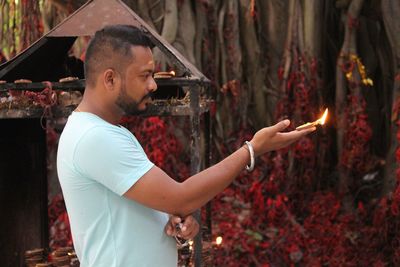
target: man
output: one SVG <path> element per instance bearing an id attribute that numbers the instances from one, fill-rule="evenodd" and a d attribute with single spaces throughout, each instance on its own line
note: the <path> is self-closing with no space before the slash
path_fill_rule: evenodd
<path id="1" fill-rule="evenodd" d="M 198 226 L 190 214 L 205 204 L 230 184 L 249 162 L 254 166 L 254 157 L 285 146 L 316 129 L 281 133 L 289 124 L 288 119 L 270 127 L 262 129 L 255 134 L 252 140 L 219 163 L 187 179 L 181 183 L 177 182 L 148 160 L 142 148 L 136 139 L 129 131 L 118 124 L 124 114 L 138 114 L 145 111 L 157 86 L 153 78 L 154 65 L 150 41 L 142 31 L 132 26 L 118 25 L 107 27 L 97 32 L 88 47 L 86 54 L 85 66 L 86 88 L 82 101 L 70 117 L 60 138 L 57 163 L 58 172 L 70 220 L 74 246 L 83 267 L 120 266 L 177 266 L 177 257 L 175 240 L 170 235 L 176 235 L 175 225 L 182 217 L 185 229 L 180 233 L 182 238 L 191 238 L 198 232 Z M 167 213 L 178 216 L 169 221 Z"/>

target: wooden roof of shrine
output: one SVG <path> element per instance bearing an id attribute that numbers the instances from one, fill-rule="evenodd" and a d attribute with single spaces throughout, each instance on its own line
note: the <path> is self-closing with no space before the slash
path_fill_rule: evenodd
<path id="1" fill-rule="evenodd" d="M 89 0 L 89 1 L 54 28 L 43 36 L 29 47 L 13 58 L 0 66 L 0 80 L 4 80 L 10 83 L 18 79 L 28 79 L 34 82 L 49 81 L 56 81 L 67 76 L 75 76 L 83 80 L 83 66 L 76 62 L 72 62 L 68 56 L 68 52 L 78 36 L 92 36 L 98 30 L 107 25 L 118 24 L 127 24 L 136 26 L 147 32 L 154 45 L 162 51 L 176 71 L 177 75 L 173 82 L 181 84 L 198 84 L 209 83 L 209 81 L 201 72 L 170 44 L 145 22 L 132 10 L 120 0 Z M 15 89 L 22 89 L 25 85 L 16 85 Z M 82 80 L 76 84 L 78 87 L 84 84 Z M 73 68 L 67 68 L 66 64 L 72 64 Z M 27 87 L 34 87 L 33 84 Z"/>

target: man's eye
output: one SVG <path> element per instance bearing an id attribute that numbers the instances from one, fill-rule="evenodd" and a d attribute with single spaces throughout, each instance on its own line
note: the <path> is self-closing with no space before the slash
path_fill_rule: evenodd
<path id="1" fill-rule="evenodd" d="M 142 75 L 143 78 L 146 79 L 147 79 L 153 76 L 153 74 L 149 73 L 147 74 Z"/>

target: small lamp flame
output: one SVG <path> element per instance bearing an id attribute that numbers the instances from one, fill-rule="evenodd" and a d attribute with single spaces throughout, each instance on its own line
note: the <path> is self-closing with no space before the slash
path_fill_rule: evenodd
<path id="1" fill-rule="evenodd" d="M 219 235 L 216 239 L 215 243 L 217 244 L 215 245 L 219 245 L 218 246 L 222 244 L 223 238 L 220 236 Z"/>
<path id="2" fill-rule="evenodd" d="M 170 74 L 173 76 L 175 76 L 175 71 L 170 71 Z"/>
<path id="3" fill-rule="evenodd" d="M 319 120 L 319 124 L 321 125 L 324 125 L 325 122 L 328 114 L 328 108 L 326 108 L 322 116 Z"/>
<path id="4" fill-rule="evenodd" d="M 318 124 L 320 125 L 324 125 L 327 117 L 328 115 L 328 108 L 326 108 L 322 116 L 322 117 L 317 120 L 313 122 L 308 122 L 302 125 L 297 127 L 296 130 L 302 130 L 317 126 Z"/>

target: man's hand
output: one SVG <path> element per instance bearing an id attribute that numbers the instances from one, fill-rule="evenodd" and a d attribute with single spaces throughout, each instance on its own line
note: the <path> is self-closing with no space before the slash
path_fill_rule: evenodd
<path id="1" fill-rule="evenodd" d="M 255 156 L 258 156 L 270 151 L 279 149 L 285 147 L 294 142 L 313 131 L 315 131 L 316 127 L 312 127 L 307 129 L 301 130 L 300 131 L 296 130 L 289 132 L 281 132 L 290 125 L 290 120 L 283 120 L 274 125 L 270 127 L 263 128 L 256 133 L 251 141 L 250 141 L 254 148 Z"/>
<path id="2" fill-rule="evenodd" d="M 165 233 L 170 236 L 177 236 L 184 239 L 191 239 L 195 237 L 199 231 L 199 225 L 192 215 L 189 215 L 182 219 L 180 217 L 171 215 L 169 220 L 165 227 Z M 182 222 L 182 226 L 178 232 L 177 225 Z"/>

